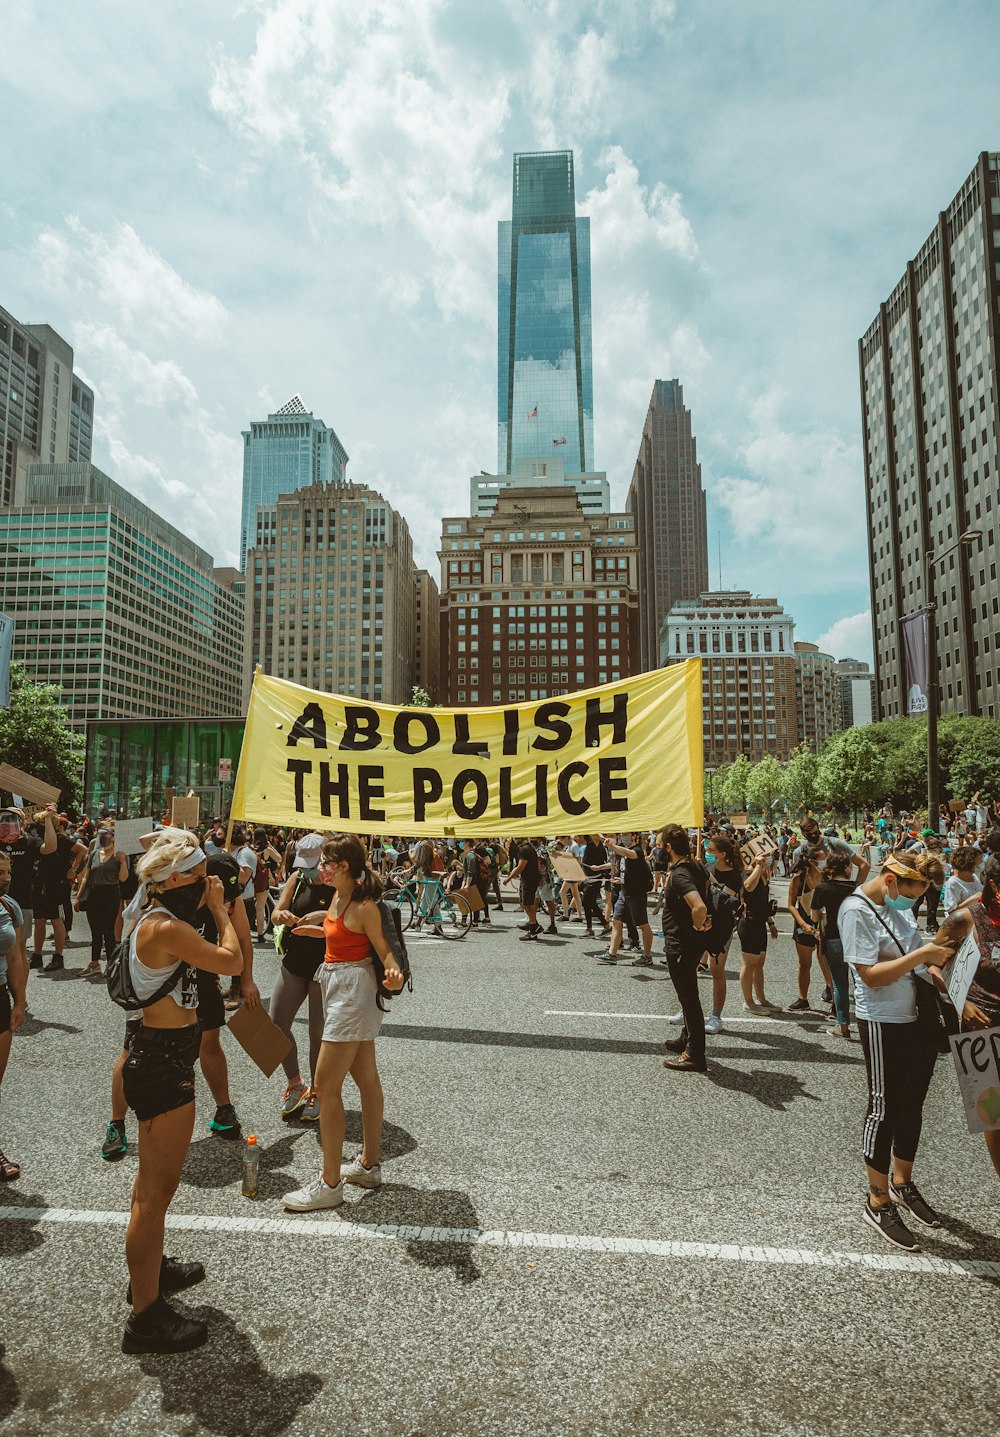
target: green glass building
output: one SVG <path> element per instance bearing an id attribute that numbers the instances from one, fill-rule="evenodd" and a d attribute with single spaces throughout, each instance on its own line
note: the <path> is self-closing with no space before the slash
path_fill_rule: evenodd
<path id="1" fill-rule="evenodd" d="M 203 819 L 227 813 L 233 786 L 219 783 L 220 760 L 231 760 L 231 780 L 235 782 L 245 725 L 243 716 L 199 719 L 162 719 L 89 722 L 86 727 L 86 752 L 84 782 L 84 811 L 93 815 L 114 811 L 123 816 L 159 816 L 168 809 L 171 791 L 181 796 L 193 790 L 200 798 Z"/>

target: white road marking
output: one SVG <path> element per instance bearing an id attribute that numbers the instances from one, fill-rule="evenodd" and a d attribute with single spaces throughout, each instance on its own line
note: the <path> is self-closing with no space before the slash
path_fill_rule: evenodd
<path id="1" fill-rule="evenodd" d="M 168 1214 L 165 1225 L 172 1230 L 315 1237 L 339 1240 L 366 1240 L 411 1241 L 514 1250 L 522 1249 L 745 1263 L 770 1266 L 814 1266 L 838 1270 L 869 1270 L 954 1277 L 1000 1277 L 1000 1261 L 888 1253 L 865 1253 L 621 1237 L 364 1223 L 345 1219 L 333 1212 L 321 1217 L 286 1215 L 278 1218 Z M 126 1227 L 129 1215 L 125 1212 L 38 1208 L 0 1207 L 0 1222 L 26 1222 L 49 1225 Z"/>
<path id="2" fill-rule="evenodd" d="M 598 1012 L 567 1010 L 544 1010 L 543 1016 L 558 1016 L 619 1019 L 643 1019 L 655 1022 L 669 1022 L 669 1016 L 660 1014 L 609 1012 Z M 775 1016 L 756 1015 L 752 1016 L 724 1016 L 722 1032 L 731 1024 L 780 1023 L 785 1020 Z M 816 1022 L 831 1021 L 825 1013 L 816 1012 L 814 1017 L 804 1013 L 797 1014 L 795 1021 L 812 1021 Z"/>

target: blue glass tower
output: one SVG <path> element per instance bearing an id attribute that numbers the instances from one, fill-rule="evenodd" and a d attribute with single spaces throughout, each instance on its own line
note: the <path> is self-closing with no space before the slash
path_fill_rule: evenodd
<path id="1" fill-rule="evenodd" d="M 593 462 L 593 390 L 589 219 L 576 217 L 573 151 L 514 154 L 512 220 L 499 223 L 498 315 L 498 474 L 511 474 L 517 459 L 559 456 L 567 473 L 590 472 Z"/>
<path id="2" fill-rule="evenodd" d="M 241 525 L 241 546 L 242 568 L 246 573 L 247 553 L 254 546 L 256 509 L 261 505 L 274 505 L 280 495 L 293 493 L 314 483 L 344 483 L 348 455 L 335 432 L 305 408 L 298 394 L 264 421 L 253 422 L 249 431 L 243 431 L 244 458 Z"/>

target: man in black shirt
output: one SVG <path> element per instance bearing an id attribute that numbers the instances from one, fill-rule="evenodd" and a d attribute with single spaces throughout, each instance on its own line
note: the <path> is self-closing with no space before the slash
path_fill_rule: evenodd
<path id="1" fill-rule="evenodd" d="M 61 971 L 64 967 L 64 951 L 67 935 L 63 912 L 64 897 L 67 879 L 71 885 L 88 855 L 86 846 L 55 829 L 52 816 L 54 805 L 36 815 L 36 826 L 44 825 L 46 840 L 50 829 L 55 830 L 55 842 L 52 850 L 42 843 L 35 873 L 32 900 L 34 919 L 33 947 L 29 967 L 41 968 L 47 923 L 52 925 L 54 954 L 44 971 Z"/>
<path id="2" fill-rule="evenodd" d="M 594 937 L 594 920 L 602 925 L 602 934 L 606 936 L 612 930 L 605 921 L 601 909 L 601 892 L 603 881 L 611 871 L 610 853 L 598 835 L 588 835 L 581 858 L 581 864 L 589 880 L 582 885 L 584 916 L 586 924 L 585 936 Z"/>
<path id="3" fill-rule="evenodd" d="M 516 879 L 520 879 L 520 903 L 528 921 L 521 941 L 537 939 L 541 932 L 541 927 L 537 922 L 537 896 L 540 879 L 540 868 L 538 856 L 534 845 L 537 840 L 525 840 L 518 846 L 516 865 L 505 882 L 511 883 Z"/>
<path id="4" fill-rule="evenodd" d="M 24 918 L 21 935 L 26 953 L 31 954 L 30 968 L 42 967 L 40 955 L 36 963 L 32 944 L 34 917 L 32 905 L 36 873 L 40 856 L 54 853 L 56 849 L 55 804 L 49 804 L 45 811 L 42 837 L 25 830 L 22 811 L 13 807 L 0 809 L 0 851 L 11 859 L 11 879 L 9 895 L 21 908 Z"/>
<path id="5" fill-rule="evenodd" d="M 707 905 L 709 878 L 702 864 L 691 857 L 688 833 L 681 825 L 669 824 L 661 831 L 659 841 L 670 864 L 662 912 L 663 935 L 668 969 L 685 1019 L 678 1039 L 667 1040 L 666 1046 L 674 1055 L 664 1065 L 672 1070 L 705 1072 L 705 1021 L 698 990 L 697 967 L 704 945 L 704 933 L 712 927 Z"/>

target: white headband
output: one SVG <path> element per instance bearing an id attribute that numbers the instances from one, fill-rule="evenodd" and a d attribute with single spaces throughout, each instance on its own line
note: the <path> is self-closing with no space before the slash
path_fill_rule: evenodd
<path id="1" fill-rule="evenodd" d="M 198 846 L 191 850 L 185 855 L 180 858 L 155 880 L 160 883 L 166 878 L 174 874 L 185 873 L 207 859 L 202 849 Z"/>

